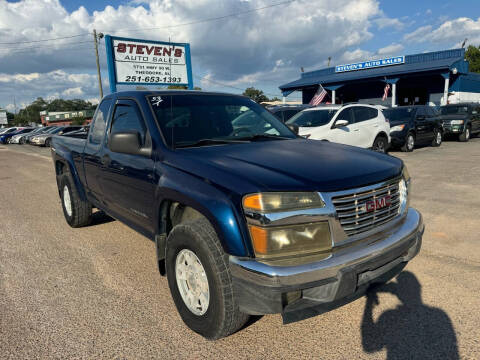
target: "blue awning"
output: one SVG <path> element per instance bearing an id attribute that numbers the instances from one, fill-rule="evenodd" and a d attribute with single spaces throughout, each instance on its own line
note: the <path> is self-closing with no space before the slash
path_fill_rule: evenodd
<path id="1" fill-rule="evenodd" d="M 300 79 L 280 86 L 280 90 L 283 92 L 321 84 L 325 86 L 351 81 L 375 78 L 383 78 L 396 77 L 404 74 L 426 72 L 436 71 L 441 72 L 447 72 L 454 68 L 457 68 L 458 73 L 468 73 L 468 62 L 464 61 L 465 49 L 454 49 L 449 50 L 405 56 L 405 63 L 403 64 L 352 71 L 335 73 L 335 67 L 327 68 L 310 72 L 302 73 Z"/>

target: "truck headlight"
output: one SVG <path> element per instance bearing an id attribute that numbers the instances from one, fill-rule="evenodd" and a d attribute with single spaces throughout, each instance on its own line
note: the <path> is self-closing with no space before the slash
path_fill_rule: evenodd
<path id="1" fill-rule="evenodd" d="M 323 221 L 275 226 L 271 226 L 271 224 L 260 225 L 251 221 L 247 218 L 249 231 L 256 257 L 265 258 L 304 255 L 317 253 L 330 250 L 332 245 L 328 221 Z M 250 213 L 250 218 L 258 218 L 273 213 L 280 216 L 283 211 L 287 215 L 294 210 L 296 214 L 306 209 L 322 208 L 326 205 L 318 193 L 311 192 L 271 193 L 262 193 L 247 195 L 243 200 L 243 207 L 246 213 Z"/>
<path id="2" fill-rule="evenodd" d="M 262 227 L 250 225 L 249 229 L 256 256 L 261 258 L 270 257 L 279 257 L 283 256 L 311 254 L 328 250 L 332 247 L 328 222 L 324 221 L 315 223 L 275 227 Z"/>
<path id="3" fill-rule="evenodd" d="M 399 209 L 399 214 L 403 214 L 408 208 L 409 202 L 409 196 L 411 185 L 411 179 L 406 166 L 404 164 L 404 167 L 402 173 L 402 177 L 400 181 L 399 182 L 399 200 L 400 204 Z"/>
<path id="4" fill-rule="evenodd" d="M 451 120 L 450 123 L 450 125 L 462 125 L 464 122 L 464 120 Z"/>
<path id="5" fill-rule="evenodd" d="M 401 131 L 405 128 L 405 124 L 400 124 L 402 125 L 397 125 L 390 128 L 390 132 L 397 132 Z"/>
<path id="6" fill-rule="evenodd" d="M 269 193 L 258 193 L 245 196 L 243 200 L 243 205 L 244 209 L 262 212 L 272 212 L 303 209 L 324 207 L 325 205 L 319 194 L 314 192 L 290 192 L 292 193 L 284 192 L 273 192 Z"/>

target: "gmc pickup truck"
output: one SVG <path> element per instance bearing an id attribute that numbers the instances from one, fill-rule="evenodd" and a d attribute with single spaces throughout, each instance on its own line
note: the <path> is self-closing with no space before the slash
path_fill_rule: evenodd
<path id="1" fill-rule="evenodd" d="M 173 300 L 182 319 L 189 328 L 209 339 L 219 339 L 242 328 L 250 315 L 281 313 L 285 323 L 331 310 L 361 296 L 370 284 L 387 281 L 398 273 L 420 250 L 424 226 L 420 213 L 409 207 L 410 177 L 402 161 L 390 156 L 354 147 L 301 138 L 261 106 L 246 97 L 219 93 L 180 91 L 129 91 L 107 95 L 99 105 L 87 135 L 53 137 L 52 154 L 64 216 L 70 227 L 88 226 L 94 208 L 101 210 L 155 242 L 159 271 L 166 276 Z"/>

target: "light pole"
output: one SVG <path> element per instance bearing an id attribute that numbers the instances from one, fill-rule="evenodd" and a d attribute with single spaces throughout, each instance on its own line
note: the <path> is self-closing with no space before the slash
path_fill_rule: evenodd
<path id="1" fill-rule="evenodd" d="M 94 42 L 96 59 L 97 71 L 98 81 L 99 85 L 100 101 L 102 100 L 103 96 L 103 92 L 101 76 L 99 59 L 98 50 L 97 34 L 95 29 L 93 30 Z M 98 35 L 98 39 L 104 38 L 103 37 L 103 33 L 99 33 Z"/>

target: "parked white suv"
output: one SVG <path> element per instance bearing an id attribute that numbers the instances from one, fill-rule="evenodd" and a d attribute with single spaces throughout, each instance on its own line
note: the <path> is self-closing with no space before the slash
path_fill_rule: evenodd
<path id="1" fill-rule="evenodd" d="M 390 144 L 390 125 L 377 106 L 362 104 L 350 104 L 346 105 L 328 105 L 305 109 L 287 121 L 286 125 L 295 125 L 299 127 L 299 135 L 303 136 L 310 139 L 323 140 L 372 149 L 381 152 L 385 152 Z"/>

